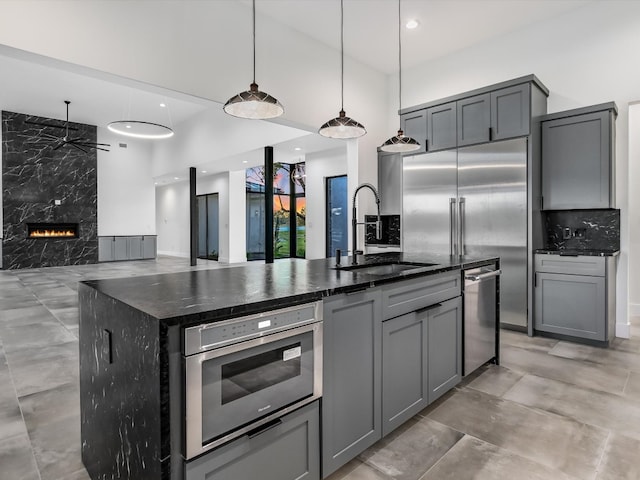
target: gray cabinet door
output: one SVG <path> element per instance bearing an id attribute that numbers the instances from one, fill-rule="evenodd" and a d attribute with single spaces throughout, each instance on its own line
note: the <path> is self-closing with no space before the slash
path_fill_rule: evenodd
<path id="1" fill-rule="evenodd" d="M 428 108 L 426 112 L 427 116 L 427 151 L 434 151 L 446 149 L 455 148 L 457 143 L 456 101 Z"/>
<path id="2" fill-rule="evenodd" d="M 133 236 L 127 238 L 128 246 L 128 260 L 135 260 L 142 259 L 143 255 L 142 248 L 143 248 L 142 241 L 142 236 Z"/>
<path id="3" fill-rule="evenodd" d="M 383 417 L 382 434 L 385 436 L 428 405 L 427 336 L 426 314 L 419 315 L 414 312 L 382 322 L 382 413 Z"/>
<path id="4" fill-rule="evenodd" d="M 427 138 L 427 116 L 426 109 L 416 111 L 404 114 L 401 117 L 401 123 L 404 134 L 416 140 L 420 145 L 420 149 L 410 152 L 409 155 L 413 155 L 426 152 Z"/>
<path id="5" fill-rule="evenodd" d="M 319 408 L 315 402 L 281 418 L 280 424 L 247 435 L 201 457 L 185 464 L 185 480 L 242 480 L 246 479 L 275 480 L 320 480 L 319 443 Z"/>
<path id="6" fill-rule="evenodd" d="M 113 261 L 114 259 L 114 237 L 98 237 L 98 261 L 102 262 Z"/>
<path id="7" fill-rule="evenodd" d="M 128 237 L 113 237 L 114 241 L 114 255 L 113 260 L 129 260 L 128 247 Z"/>
<path id="8" fill-rule="evenodd" d="M 142 258 L 147 259 L 152 259 L 157 257 L 156 249 L 156 236 L 142 236 Z"/>
<path id="9" fill-rule="evenodd" d="M 429 402 L 430 404 L 459 383 L 462 377 L 462 305 L 461 296 L 441 303 L 438 307 L 427 309 L 428 367 Z"/>
<path id="10" fill-rule="evenodd" d="M 535 329 L 541 331 L 600 341 L 606 341 L 606 292 L 605 277 L 543 273 L 537 272 L 535 282 Z"/>
<path id="11" fill-rule="evenodd" d="M 490 138 L 491 115 L 490 102 L 490 94 L 486 93 L 457 101 L 457 145 L 462 146 L 488 142 Z"/>
<path id="12" fill-rule="evenodd" d="M 608 208 L 613 206 L 613 198 L 611 186 L 612 173 L 611 132 L 611 114 L 607 111 L 603 111 L 542 122 L 542 181 L 543 209 L 571 209 Z"/>
<path id="13" fill-rule="evenodd" d="M 530 83 L 493 91 L 490 96 L 491 106 L 491 131 L 490 140 L 501 140 L 515 137 L 528 135 L 530 131 L 530 119 L 531 115 L 530 110 Z"/>
<path id="14" fill-rule="evenodd" d="M 322 451 L 323 476 L 327 476 L 381 438 L 381 333 L 382 327 L 380 302 L 381 296 L 380 289 L 373 288 L 361 292 L 330 297 L 324 301 L 323 350 Z"/>

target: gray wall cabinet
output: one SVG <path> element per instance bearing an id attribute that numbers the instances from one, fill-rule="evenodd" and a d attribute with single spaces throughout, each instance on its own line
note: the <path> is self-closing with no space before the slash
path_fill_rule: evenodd
<path id="1" fill-rule="evenodd" d="M 98 237 L 98 260 L 102 262 L 132 260 L 147 259 L 154 259 L 157 255 L 157 240 L 156 236 L 114 236 Z"/>
<path id="2" fill-rule="evenodd" d="M 281 418 L 281 423 L 275 426 L 250 435 L 244 436 L 224 446 L 185 465 L 185 480 L 238 480 L 259 478 L 261 480 L 320 480 L 319 439 L 320 435 L 318 402 L 315 402 Z"/>
<path id="3" fill-rule="evenodd" d="M 614 170 L 615 104 L 609 103 L 545 116 L 542 120 L 542 181 L 543 209 L 550 210 L 607 208 L 615 208 Z"/>
<path id="4" fill-rule="evenodd" d="M 491 125 L 490 140 L 494 141 L 528 135 L 530 131 L 531 113 L 531 99 L 530 84 L 527 83 L 497 90 L 491 93 Z"/>
<path id="5" fill-rule="evenodd" d="M 427 151 L 434 151 L 455 148 L 457 144 L 457 139 L 456 102 L 451 102 L 444 104 L 426 109 L 427 119 Z"/>
<path id="6" fill-rule="evenodd" d="M 381 313 L 381 292 L 378 287 L 364 291 L 330 297 L 324 300 L 323 353 L 322 465 L 323 476 L 327 476 L 381 438 L 381 332 L 382 328 Z"/>
<path id="7" fill-rule="evenodd" d="M 427 150 L 427 112 L 424 110 L 419 110 L 401 116 L 401 121 L 402 129 L 405 135 L 415 139 L 420 145 L 421 148 L 410 153 L 414 154 L 425 153 Z"/>
<path id="8" fill-rule="evenodd" d="M 607 342 L 614 337 L 615 317 L 615 257 L 608 257 L 543 255 L 537 254 L 535 258 L 535 327 L 537 331 L 602 342 Z"/>
<path id="9" fill-rule="evenodd" d="M 457 146 L 463 146 L 484 143 L 490 141 L 491 114 L 490 103 L 490 93 L 478 95 L 457 101 Z"/>
<path id="10" fill-rule="evenodd" d="M 457 297 L 441 304 L 435 308 L 427 310 L 428 340 L 428 379 L 429 403 L 433 402 L 459 383 L 462 377 L 462 364 L 463 360 L 462 349 L 462 327 L 463 321 L 461 297 Z"/>

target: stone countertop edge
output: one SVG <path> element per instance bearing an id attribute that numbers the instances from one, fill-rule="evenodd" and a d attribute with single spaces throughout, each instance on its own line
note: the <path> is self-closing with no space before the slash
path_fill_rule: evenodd
<path id="1" fill-rule="evenodd" d="M 85 286 L 157 319 L 168 327 L 177 326 L 185 327 L 208 322 L 213 322 L 316 301 L 332 295 L 351 292 L 389 283 L 455 270 L 482 267 L 499 261 L 499 257 L 452 257 L 440 255 L 394 253 L 384 253 L 359 256 L 361 264 L 374 265 L 392 262 L 423 263 L 431 265 L 386 275 L 375 275 L 345 270 L 335 270 L 335 259 L 301 260 L 280 260 L 273 264 L 251 264 L 219 269 L 189 271 L 100 280 L 88 280 L 80 282 Z M 343 257 L 342 266 L 349 266 L 350 257 Z"/>
<path id="2" fill-rule="evenodd" d="M 562 249 L 536 249 L 533 253 L 540 254 L 554 255 L 565 256 L 608 256 L 618 256 L 620 253 L 619 249 L 614 251 L 602 250 L 584 250 Z"/>

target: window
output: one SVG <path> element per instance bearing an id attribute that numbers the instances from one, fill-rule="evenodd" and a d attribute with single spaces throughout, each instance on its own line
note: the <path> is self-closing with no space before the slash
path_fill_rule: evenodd
<path id="1" fill-rule="evenodd" d="M 197 197 L 199 238 L 198 239 L 198 258 L 213 260 L 218 260 L 219 254 L 219 212 L 218 193 L 202 195 Z"/>
<path id="2" fill-rule="evenodd" d="M 326 243 L 327 249 L 326 253 L 327 257 L 332 257 L 335 253 L 336 249 L 340 249 L 344 255 L 348 253 L 348 209 L 347 178 L 346 174 L 341 176 L 331 177 L 326 178 L 326 221 L 327 239 Z"/>

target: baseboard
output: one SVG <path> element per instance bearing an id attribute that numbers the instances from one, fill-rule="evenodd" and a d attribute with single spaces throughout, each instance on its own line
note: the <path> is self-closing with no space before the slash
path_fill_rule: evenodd
<path id="1" fill-rule="evenodd" d="M 632 316 L 640 316 L 640 304 L 634 303 L 630 303 L 629 306 L 629 315 Z"/>
<path id="2" fill-rule="evenodd" d="M 166 251 L 162 251 L 158 250 L 156 255 L 161 255 L 168 256 L 184 258 L 188 258 L 191 256 L 187 253 L 181 252 Z"/>
<path id="3" fill-rule="evenodd" d="M 623 338 L 630 338 L 630 323 L 616 323 L 616 331 L 615 333 L 616 337 Z"/>

